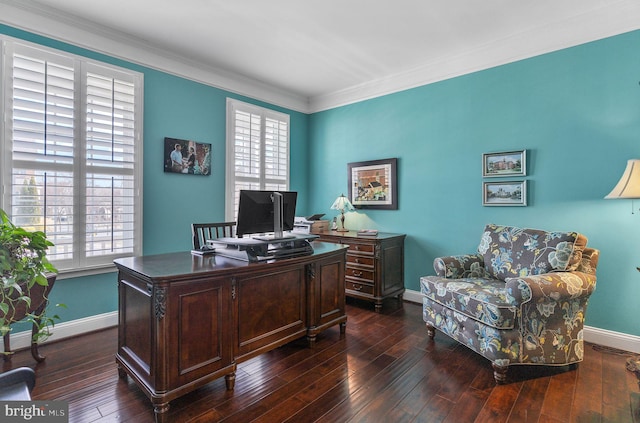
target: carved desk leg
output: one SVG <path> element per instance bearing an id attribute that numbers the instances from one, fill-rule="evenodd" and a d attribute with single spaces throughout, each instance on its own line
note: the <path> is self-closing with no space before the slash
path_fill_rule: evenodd
<path id="1" fill-rule="evenodd" d="M 341 322 L 339 326 L 340 326 L 340 334 L 343 335 L 346 333 L 346 322 Z"/>
<path id="2" fill-rule="evenodd" d="M 154 404 L 154 408 L 155 422 L 158 423 L 166 423 L 168 422 L 167 417 L 170 406 L 168 402 L 164 402 L 166 403 Z"/>
<path id="3" fill-rule="evenodd" d="M 225 379 L 226 389 L 228 390 L 232 390 L 235 388 L 235 384 L 236 376 L 235 372 L 225 375 Z"/>
<path id="4" fill-rule="evenodd" d="M 307 337 L 307 342 L 309 347 L 311 348 L 315 346 L 316 342 L 317 335 L 315 333 L 313 334 L 308 334 Z"/>

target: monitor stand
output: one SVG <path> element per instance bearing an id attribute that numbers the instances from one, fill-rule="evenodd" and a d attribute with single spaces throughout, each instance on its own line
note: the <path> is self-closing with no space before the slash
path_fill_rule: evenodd
<path id="1" fill-rule="evenodd" d="M 313 254 L 313 248 L 310 242 L 320 237 L 318 235 L 308 234 L 292 234 L 290 238 L 285 239 L 264 241 L 253 238 L 220 238 L 207 241 L 208 245 L 215 249 L 215 254 L 221 256 L 237 259 L 250 262 L 255 262 Z"/>
<path id="2" fill-rule="evenodd" d="M 251 238 L 258 240 L 263 241 L 273 242 L 290 240 L 292 239 L 296 239 L 296 236 L 281 234 L 279 237 L 276 233 L 272 235 L 264 235 L 252 236 Z"/>

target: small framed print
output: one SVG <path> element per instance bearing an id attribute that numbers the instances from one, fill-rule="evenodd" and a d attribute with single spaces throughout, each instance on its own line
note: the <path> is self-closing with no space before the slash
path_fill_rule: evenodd
<path id="1" fill-rule="evenodd" d="M 348 184 L 349 200 L 355 208 L 382 209 L 394 210 L 398 208 L 396 170 L 397 158 L 360 162 L 348 163 Z"/>
<path id="2" fill-rule="evenodd" d="M 522 181 L 510 181 L 488 182 L 483 182 L 483 206 L 527 206 L 527 180 Z"/>
<path id="3" fill-rule="evenodd" d="M 502 152 L 492 153 L 487 153 L 483 154 L 482 165 L 483 177 L 526 176 L 526 150 L 521 150 L 519 151 Z"/>

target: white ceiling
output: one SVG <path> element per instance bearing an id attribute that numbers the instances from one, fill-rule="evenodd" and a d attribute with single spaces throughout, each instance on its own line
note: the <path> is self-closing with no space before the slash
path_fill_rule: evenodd
<path id="1" fill-rule="evenodd" d="M 640 1 L 635 0 L 343 0 L 1 0 L 0 22 L 83 46 L 298 110 L 315 111 L 427 83 L 640 28 Z"/>

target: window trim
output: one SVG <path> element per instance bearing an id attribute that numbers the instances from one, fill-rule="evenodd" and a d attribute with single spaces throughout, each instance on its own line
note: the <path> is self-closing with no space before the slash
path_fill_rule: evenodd
<path id="1" fill-rule="evenodd" d="M 135 161 L 132 175 L 134 180 L 133 251 L 119 254 L 106 255 L 99 258 L 84 256 L 79 258 L 75 256 L 64 263 L 71 263 L 70 267 L 59 269 L 59 279 L 112 272 L 116 270 L 113 262 L 115 258 L 142 254 L 143 232 L 143 169 L 144 99 L 144 74 L 124 67 L 114 65 L 39 44 L 0 34 L 0 68 L 3 76 L 0 81 L 0 117 L 4 123 L 4 130 L 0 131 L 0 146 L 2 169 L 0 169 L 0 207 L 10 213 L 12 205 L 12 178 L 13 162 L 12 117 L 11 113 L 13 101 L 11 85 L 11 72 L 12 55 L 21 50 L 37 51 L 42 57 L 49 56 L 60 57 L 73 62 L 75 71 L 79 73 L 74 79 L 76 90 L 86 83 L 86 74 L 97 69 L 104 69 L 110 76 L 132 81 L 136 100 L 134 106 L 135 124 L 133 132 Z M 74 115 L 78 122 L 74 130 L 74 137 L 82 141 L 74 155 L 74 172 L 80 171 L 79 176 L 75 181 L 74 196 L 79 203 L 76 207 L 82 208 L 84 202 L 82 190 L 86 185 L 86 165 L 84 160 L 77 159 L 86 152 L 86 93 L 82 88 L 74 102 Z M 86 217 L 84 212 L 78 216 L 74 225 L 82 225 Z M 84 243 L 86 241 L 74 238 L 74 242 Z"/>
<path id="2" fill-rule="evenodd" d="M 290 190 L 291 162 L 291 120 L 289 114 L 277 111 L 231 98 L 227 98 L 226 117 L 226 158 L 225 162 L 226 166 L 225 201 L 225 221 L 235 221 L 235 185 L 236 181 L 235 170 L 235 111 L 238 110 L 260 116 L 261 122 L 261 148 L 262 152 L 261 156 L 264 161 L 265 137 L 265 123 L 268 118 L 279 120 L 287 123 L 287 165 L 285 181 L 286 190 Z M 259 180 L 261 186 L 268 182 L 264 176 L 264 168 L 261 166 L 262 173 Z"/>

